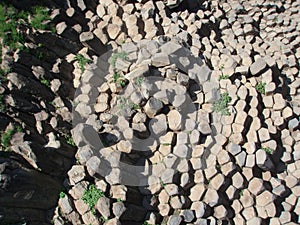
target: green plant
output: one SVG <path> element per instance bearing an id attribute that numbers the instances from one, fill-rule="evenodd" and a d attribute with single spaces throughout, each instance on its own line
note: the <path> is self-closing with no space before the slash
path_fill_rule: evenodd
<path id="1" fill-rule="evenodd" d="M 122 110 L 128 108 L 132 110 L 132 109 L 136 110 L 142 108 L 139 105 L 134 103 L 127 98 L 125 97 L 118 97 L 117 100 L 118 100 L 118 104 L 119 110 Z"/>
<path id="2" fill-rule="evenodd" d="M 219 77 L 218 79 L 219 81 L 223 79 L 229 79 L 229 75 L 225 75 L 222 73 Z"/>
<path id="3" fill-rule="evenodd" d="M 14 129 L 10 129 L 6 131 L 7 132 L 2 133 L 1 138 L 1 146 L 5 149 L 3 150 L 7 150 L 10 145 L 10 142 L 13 135 L 15 134 L 15 130 Z"/>
<path id="4" fill-rule="evenodd" d="M 166 186 L 166 182 L 165 184 L 161 178 L 160 182 L 163 188 L 164 187 Z"/>
<path id="5" fill-rule="evenodd" d="M 111 67 L 115 68 L 117 59 L 119 58 L 123 59 L 127 59 L 127 53 L 125 52 L 121 52 L 119 53 L 113 53 L 109 60 L 109 63 L 113 66 Z"/>
<path id="6" fill-rule="evenodd" d="M 100 218 L 103 223 L 107 222 L 108 220 L 108 218 L 106 218 L 103 216 L 100 217 Z"/>
<path id="7" fill-rule="evenodd" d="M 19 132 L 19 133 L 23 132 L 23 130 L 21 126 L 19 125 L 17 125 L 16 128 L 17 132 Z"/>
<path id="8" fill-rule="evenodd" d="M 0 69 L 0 78 L 4 81 L 6 81 L 7 80 L 6 75 L 11 72 L 11 69 Z M 1 81 L 0 79 L 0 83 L 1 85 Z"/>
<path id="9" fill-rule="evenodd" d="M 141 108 L 139 105 L 132 102 L 129 102 L 129 108 L 132 109 L 136 109 L 134 110 L 139 109 Z"/>
<path id="10" fill-rule="evenodd" d="M 122 87 L 125 87 L 126 85 L 125 78 L 123 77 L 118 73 L 114 73 L 113 78 L 113 82 L 116 83 L 118 82 Z"/>
<path id="11" fill-rule="evenodd" d="M 43 30 L 51 29 L 49 23 L 45 23 L 50 20 L 51 20 L 51 18 L 49 14 L 49 10 L 47 8 L 40 6 L 36 6 L 38 7 L 34 7 L 32 11 L 33 11 L 30 21 L 30 25 L 34 28 L 36 29 Z"/>
<path id="12" fill-rule="evenodd" d="M 59 195 L 60 198 L 64 198 L 66 195 L 62 190 Z"/>
<path id="13" fill-rule="evenodd" d="M 57 108 L 57 107 L 54 101 L 50 101 L 49 104 L 52 105 L 56 110 Z"/>
<path id="14" fill-rule="evenodd" d="M 269 154 L 273 154 L 274 150 L 268 147 L 263 147 L 262 150 L 263 150 L 267 153 Z"/>
<path id="15" fill-rule="evenodd" d="M 6 108 L 4 100 L 4 96 L 2 95 L 0 95 L 0 112 L 4 113 Z"/>
<path id="16" fill-rule="evenodd" d="M 229 102 L 232 100 L 228 93 L 226 92 L 222 94 L 221 93 L 221 98 L 213 103 L 213 111 L 219 112 L 223 115 L 230 115 L 230 113 L 228 107 Z"/>
<path id="17" fill-rule="evenodd" d="M 126 107 L 128 99 L 124 97 L 119 97 L 117 98 L 118 102 L 118 106 L 120 110 L 122 110 Z"/>
<path id="18" fill-rule="evenodd" d="M 36 57 L 40 60 L 44 59 L 45 57 L 45 56 L 44 52 L 39 49 L 38 49 L 36 53 Z"/>
<path id="19" fill-rule="evenodd" d="M 32 28 L 45 30 L 51 28 L 45 21 L 50 20 L 49 9 L 40 6 L 32 8 L 30 12 L 15 9 L 13 6 L 4 3 L 0 3 L 0 36 L 3 40 L 2 44 L 9 47 L 13 51 L 17 49 L 23 50 L 25 41 L 25 34 L 18 28 L 23 24 L 27 25 Z"/>
<path id="20" fill-rule="evenodd" d="M 50 81 L 45 78 L 42 78 L 41 81 L 41 83 L 48 87 L 50 87 Z"/>
<path id="21" fill-rule="evenodd" d="M 144 221 L 142 225 L 154 225 L 156 224 L 151 224 L 146 221 Z"/>
<path id="22" fill-rule="evenodd" d="M 145 78 L 143 77 L 136 77 L 138 78 L 134 78 L 136 79 L 134 80 L 136 85 L 139 86 L 143 85 L 142 84 L 145 80 Z"/>
<path id="23" fill-rule="evenodd" d="M 170 146 L 172 144 L 170 143 L 162 143 L 163 146 Z"/>
<path id="24" fill-rule="evenodd" d="M 20 22 L 18 22 L 18 14 L 15 8 L 1 3 L 0 6 L 0 35 L 3 41 L 3 45 L 7 46 L 14 50 L 18 48 L 23 45 L 25 40 L 23 35 L 17 31 L 19 30 L 17 29 L 20 24 Z M 24 16 L 23 13 L 22 16 Z"/>
<path id="25" fill-rule="evenodd" d="M 243 195 L 243 191 L 245 190 L 240 190 L 239 195 L 241 198 Z"/>
<path id="26" fill-rule="evenodd" d="M 94 214 L 94 211 L 95 213 L 94 207 L 97 202 L 99 199 L 99 198 L 103 196 L 103 192 L 102 192 L 96 188 L 97 187 L 93 184 L 89 186 L 87 190 L 86 189 L 81 199 L 83 200 L 85 204 L 87 204 Z"/>
<path id="27" fill-rule="evenodd" d="M 86 58 L 81 54 L 77 54 L 75 57 L 75 59 L 78 63 L 81 70 L 81 73 L 83 73 L 85 69 L 86 64 L 90 63 L 91 62 L 93 61 L 91 60 Z"/>
<path id="28" fill-rule="evenodd" d="M 266 83 L 261 81 L 255 86 L 255 88 L 259 93 L 264 94 L 265 94 L 265 89 Z"/>
<path id="29" fill-rule="evenodd" d="M 68 144 L 75 147 L 76 145 L 73 139 L 72 135 L 68 134 L 67 134 L 64 136 L 67 143 Z"/>

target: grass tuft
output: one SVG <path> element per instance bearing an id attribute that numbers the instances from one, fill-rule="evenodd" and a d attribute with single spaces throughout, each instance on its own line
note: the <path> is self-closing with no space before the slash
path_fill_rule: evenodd
<path id="1" fill-rule="evenodd" d="M 1 2 L 0 5 L 0 37 L 2 40 L 2 44 L 0 47 L 1 50 L 2 45 L 8 47 L 13 51 L 18 49 L 22 50 L 26 49 L 24 45 L 25 43 L 26 36 L 25 32 L 23 28 L 26 27 L 30 29 L 34 28 L 35 29 L 50 30 L 54 32 L 53 28 L 49 25 L 49 20 L 51 20 L 48 9 L 40 6 L 32 8 L 31 12 L 19 10 L 13 7 L 12 5 Z M 2 58 L 2 52 L 0 52 L 0 58 Z"/>
<path id="2" fill-rule="evenodd" d="M 20 33 L 19 34 L 18 28 L 20 24 L 21 23 L 17 20 L 21 18 L 19 16 L 24 17 L 24 13 L 21 12 L 19 15 L 16 10 L 16 9 L 11 6 L 7 6 L 3 4 L 0 4 L 0 37 L 1 37 L 3 41 L 3 45 L 7 46 L 13 50 L 15 50 L 20 47 L 24 44 L 25 40 L 24 36 Z"/>
<path id="3" fill-rule="evenodd" d="M 32 17 L 30 21 L 30 25 L 35 29 L 40 30 L 44 30 L 51 29 L 51 28 L 48 23 L 45 23 L 50 20 L 51 20 L 48 9 L 40 6 L 38 6 L 33 8 L 33 13 Z"/>
<path id="4" fill-rule="evenodd" d="M 62 190 L 59 195 L 60 198 L 64 198 L 66 195 Z"/>
<path id="5" fill-rule="evenodd" d="M 75 59 L 78 63 L 81 70 L 81 72 L 82 74 L 85 70 L 86 63 L 87 64 L 92 62 L 92 60 L 86 58 L 81 54 L 77 54 L 75 57 Z"/>
<path id="6" fill-rule="evenodd" d="M 1 145 L 5 151 L 6 150 L 9 148 L 11 139 L 15 132 L 15 130 L 14 129 L 10 129 L 8 130 L 1 135 Z"/>
<path id="7" fill-rule="evenodd" d="M 113 81 L 114 83 L 118 83 L 122 86 L 120 87 L 125 87 L 126 85 L 125 78 L 118 73 L 114 73 L 113 77 Z"/>
<path id="8" fill-rule="evenodd" d="M 83 200 L 85 204 L 87 204 L 94 214 L 94 211 L 95 213 L 94 207 L 99 199 L 99 198 L 103 196 L 103 192 L 102 192 L 96 188 L 97 187 L 93 184 L 89 186 L 87 190 L 85 190 L 84 195 L 83 193 L 82 200 Z"/>
<path id="9" fill-rule="evenodd" d="M 265 89 L 266 83 L 261 81 L 255 86 L 255 88 L 259 93 L 264 94 L 265 94 Z"/>
<path id="10" fill-rule="evenodd" d="M 219 81 L 225 79 L 229 79 L 229 75 L 227 75 L 221 74 L 218 79 Z"/>
<path id="11" fill-rule="evenodd" d="M 72 135 L 66 134 L 65 137 L 65 139 L 67 143 L 68 144 L 75 147 L 76 145 L 73 139 Z"/>
<path id="12" fill-rule="evenodd" d="M 4 96 L 2 95 L 0 95 L 0 112 L 4 113 L 6 109 L 6 108 L 4 100 Z"/>
<path id="13" fill-rule="evenodd" d="M 274 150 L 268 147 L 263 147 L 262 150 L 263 150 L 267 153 L 269 154 L 273 154 Z"/>
<path id="14" fill-rule="evenodd" d="M 125 52 L 122 52 L 118 53 L 113 53 L 109 60 L 109 62 L 113 68 L 115 68 L 117 59 L 119 58 L 123 59 L 127 59 L 127 53 Z"/>
<path id="15" fill-rule="evenodd" d="M 145 78 L 143 77 L 138 77 L 136 78 L 135 79 L 135 84 L 140 87 L 145 80 Z"/>
<path id="16" fill-rule="evenodd" d="M 230 115 L 230 113 L 228 107 L 229 102 L 232 100 L 228 93 L 227 92 L 222 94 L 221 93 L 221 98 L 213 103 L 213 111 L 219 112 L 223 115 Z"/>
<path id="17" fill-rule="evenodd" d="M 41 83 L 48 87 L 52 86 L 50 85 L 50 81 L 44 78 L 42 78 L 41 81 Z"/>
<path id="18" fill-rule="evenodd" d="M 139 105 L 132 102 L 132 101 L 125 97 L 119 97 L 117 98 L 118 102 L 118 106 L 119 110 L 127 109 L 134 110 L 141 109 L 141 105 L 140 107 Z"/>

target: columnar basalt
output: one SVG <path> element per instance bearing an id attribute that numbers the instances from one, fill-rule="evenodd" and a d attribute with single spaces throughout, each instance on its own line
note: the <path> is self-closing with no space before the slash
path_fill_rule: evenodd
<path id="1" fill-rule="evenodd" d="M 155 1 L 71 0 L 66 2 L 54 1 L 56 9 L 51 9 L 52 24 L 56 29 L 56 33 L 27 29 L 25 46 L 30 50 L 13 53 L 4 46 L 2 52 L 2 67 L 6 80 L 0 83 L 1 137 L 1 167 L 0 222 L 27 222 L 31 224 L 47 224 L 53 219 L 54 224 L 194 224 L 298 224 L 300 211 L 299 194 L 300 125 L 299 30 L 299 16 L 300 4 L 296 1 L 188 1 Z"/>

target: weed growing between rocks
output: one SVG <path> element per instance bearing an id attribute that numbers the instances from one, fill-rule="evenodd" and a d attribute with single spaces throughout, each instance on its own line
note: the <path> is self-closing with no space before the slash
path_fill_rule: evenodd
<path id="1" fill-rule="evenodd" d="M 70 134 L 66 134 L 65 137 L 65 139 L 67 143 L 68 144 L 75 147 L 76 145 L 73 139 L 73 138 Z"/>
<path id="2" fill-rule="evenodd" d="M 141 86 L 145 79 L 144 77 L 139 77 L 135 78 L 135 84 L 140 87 L 141 87 Z"/>
<path id="3" fill-rule="evenodd" d="M 96 188 L 97 187 L 93 184 L 89 186 L 87 190 L 85 190 L 84 195 L 83 193 L 82 200 L 83 200 L 85 204 L 87 204 L 92 211 L 94 214 L 95 212 L 95 211 L 94 207 L 99 199 L 99 198 L 103 196 L 103 192 L 102 192 Z"/>
<path id="4" fill-rule="evenodd" d="M 11 144 L 10 143 L 12 137 L 15 133 L 19 132 L 23 132 L 23 130 L 21 126 L 17 126 L 15 127 L 14 127 L 5 131 L 6 132 L 2 133 L 1 138 L 1 146 L 4 151 L 7 151 Z"/>
<path id="5" fill-rule="evenodd" d="M 219 77 L 218 79 L 219 81 L 225 79 L 229 79 L 229 76 L 228 75 L 224 75 L 223 72 Z"/>
<path id="6" fill-rule="evenodd" d="M 265 147 L 261 149 L 263 150 L 267 153 L 269 154 L 273 154 L 274 150 L 268 147 Z"/>
<path id="7" fill-rule="evenodd" d="M 100 218 L 103 223 L 107 222 L 109 220 L 103 216 L 100 217 Z"/>
<path id="8" fill-rule="evenodd" d="M 1 145 L 4 150 L 7 151 L 10 145 L 10 141 L 13 135 L 15 134 L 15 130 L 14 129 L 10 129 L 8 130 L 1 135 Z"/>
<path id="9" fill-rule="evenodd" d="M 259 93 L 264 94 L 265 94 L 265 89 L 266 83 L 261 81 L 255 86 L 255 88 Z"/>
<path id="10" fill-rule="evenodd" d="M 75 57 L 75 60 L 78 62 L 79 66 L 80 70 L 81 68 L 81 72 L 82 74 L 85 70 L 86 63 L 87 64 L 93 61 L 90 61 L 92 60 L 86 58 L 81 54 L 77 54 Z"/>
<path id="11" fill-rule="evenodd" d="M 146 221 L 144 221 L 142 225 L 153 225 L 155 224 L 151 224 Z"/>
<path id="12" fill-rule="evenodd" d="M 125 59 L 127 58 L 127 56 L 126 52 L 122 52 L 118 53 L 113 53 L 109 60 L 109 62 L 112 66 L 114 69 L 116 65 L 116 62 L 118 58 Z"/>
<path id="13" fill-rule="evenodd" d="M 48 87 L 50 87 L 50 81 L 45 78 L 42 78 L 41 81 L 41 83 Z"/>
<path id="14" fill-rule="evenodd" d="M 55 30 L 49 24 L 49 20 L 50 22 L 51 18 L 49 14 L 49 10 L 46 8 L 39 6 L 33 8 L 33 13 L 31 16 L 30 20 L 30 24 L 32 27 L 33 28 L 39 30 L 48 30 L 48 29 L 54 32 Z"/>
<path id="15" fill-rule="evenodd" d="M 213 111 L 219 112 L 223 115 L 230 115 L 230 113 L 228 107 L 229 102 L 232 100 L 228 93 L 227 92 L 222 94 L 221 93 L 221 98 L 213 103 Z"/>
<path id="16" fill-rule="evenodd" d="M 66 195 L 62 190 L 59 195 L 60 198 L 64 198 Z"/>
<path id="17" fill-rule="evenodd" d="M 13 50 L 15 50 L 22 47 L 24 43 L 25 39 L 23 35 L 19 32 L 18 28 L 21 24 L 25 23 L 26 15 L 24 12 L 21 12 L 17 13 L 15 8 L 1 4 L 0 5 L 0 37 L 1 37 L 3 41 L 3 45 L 7 46 Z"/>
<path id="18" fill-rule="evenodd" d="M 118 96 L 117 98 L 118 110 L 119 108 L 118 114 L 123 110 L 136 110 L 141 108 L 141 106 L 139 105 L 134 103 L 127 98 L 126 97 L 122 97 Z"/>
<path id="19" fill-rule="evenodd" d="M 2 44 L 8 47 L 13 51 L 18 49 L 23 50 L 25 42 L 25 34 L 23 30 L 26 28 L 40 30 L 49 30 L 54 31 L 49 22 L 51 18 L 50 19 L 49 9 L 40 6 L 32 8 L 31 12 L 23 11 L 18 10 L 11 6 L 1 3 L 0 6 L 0 36 L 3 40 Z"/>
<path id="20" fill-rule="evenodd" d="M 0 69 L 0 86 L 2 82 L 7 80 L 6 76 L 8 76 L 6 75 L 12 71 L 9 69 Z"/>
<path id="21" fill-rule="evenodd" d="M 4 100 L 4 96 L 2 95 L 0 95 L 0 112 L 4 113 L 6 108 Z"/>
<path id="22" fill-rule="evenodd" d="M 123 87 L 127 86 L 126 85 L 125 78 L 123 77 L 118 73 L 114 73 L 113 77 L 113 81 L 111 82 L 118 83 Z"/>

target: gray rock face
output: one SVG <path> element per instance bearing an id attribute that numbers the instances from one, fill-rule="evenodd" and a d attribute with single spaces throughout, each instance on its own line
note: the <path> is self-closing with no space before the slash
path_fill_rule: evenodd
<path id="1" fill-rule="evenodd" d="M 272 170 L 274 167 L 274 165 L 270 157 L 266 152 L 267 151 L 265 151 L 261 149 L 259 149 L 256 153 L 256 161 L 257 167 L 258 165 L 261 169 L 266 170 Z"/>
<path id="2" fill-rule="evenodd" d="M 70 214 L 73 210 L 72 205 L 72 203 L 69 197 L 66 195 L 64 198 L 60 198 L 59 203 L 60 207 L 62 211 L 62 213 L 66 214 L 66 215 Z"/>
<path id="3" fill-rule="evenodd" d="M 299 119 L 295 118 L 291 120 L 288 122 L 288 127 L 290 130 L 294 130 L 298 127 L 300 122 L 299 123 Z"/>
<path id="4" fill-rule="evenodd" d="M 209 214 L 209 208 L 206 203 L 205 203 L 201 201 L 196 201 L 198 202 L 194 202 L 191 206 L 191 209 L 195 212 L 196 216 L 196 218 L 201 218 L 206 215 Z"/>
<path id="5" fill-rule="evenodd" d="M 104 196 L 102 197 L 100 197 L 95 206 L 95 207 L 101 214 L 103 216 L 106 218 L 109 218 L 111 214 L 110 211 L 110 199 Z"/>
<path id="6" fill-rule="evenodd" d="M 120 218 L 122 215 L 126 210 L 126 208 L 123 202 L 115 202 L 117 203 L 113 203 L 113 209 L 112 207 L 113 214 L 117 217 L 115 218 Z"/>
<path id="7" fill-rule="evenodd" d="M 298 18 L 299 5 L 297 1 L 276 2 L 280 12 L 266 2 L 215 1 L 211 3 L 192 0 L 180 1 L 123 1 L 127 4 L 118 4 L 111 0 L 79 0 L 70 2 L 66 11 L 57 10 L 52 14 L 59 38 L 43 33 L 28 36 L 31 42 L 25 45 L 35 49 L 34 43 L 41 43 L 56 57 L 52 70 L 46 62 L 23 52 L 13 55 L 14 73 L 7 74 L 7 82 L 1 82 L 0 88 L 1 100 L 8 109 L 1 125 L 4 131 L 8 122 L 20 124 L 24 128 L 37 128 L 24 131 L 32 143 L 15 134 L 10 141 L 12 152 L 6 153 L 13 157 L 17 154 L 23 157 L 16 164 L 24 159 L 36 168 L 43 164 L 42 174 L 50 173 L 56 176 L 56 168 L 70 168 L 65 185 L 69 185 L 68 200 L 60 199 L 60 212 L 66 214 L 63 221 L 57 214 L 56 224 L 65 224 L 64 220 L 74 224 L 141 224 L 146 221 L 151 224 L 163 223 L 174 224 L 217 224 L 226 220 L 236 224 L 259 224 L 270 220 L 271 224 L 297 223 L 297 216 L 300 212 L 297 182 L 299 175 L 299 103 L 299 73 L 297 65 L 299 57 Z M 11 189 L 18 190 L 1 199 L 5 213 L 21 217 L 27 212 L 27 217 L 38 218 L 46 217 L 43 211 L 55 206 L 59 189 L 49 181 L 12 165 L 8 175 L 1 170 L 6 166 L 3 162 L 0 166 L 1 182 L 6 192 L 9 182 L 14 181 Z M 107 196 L 98 201 L 96 208 L 108 221 L 100 221 L 80 199 L 89 184 L 86 172 L 90 175 L 93 181 Z M 80 93 L 74 101 L 74 118 L 82 123 L 74 128 L 73 135 L 78 148 L 76 157 L 81 165 L 71 165 L 70 160 L 73 156 L 63 137 L 72 120 L 70 111 L 72 91 L 72 81 Z M 141 197 L 136 188 L 121 185 L 124 178 L 140 181 L 130 170 L 120 167 L 120 160 L 128 165 L 144 166 L 139 172 L 152 185 L 138 188 L 145 196 Z M 229 92 L 232 99 L 229 104 L 230 115 L 213 115 L 211 106 L 221 93 Z M 275 159 L 286 163 L 286 170 L 273 177 L 278 165 L 272 162 L 273 156 L 256 146 L 267 146 L 285 152 Z M 110 65 L 105 57 L 99 57 L 105 50 L 103 43 L 111 45 L 114 50 L 127 56 L 117 58 L 114 66 Z M 117 112 L 112 111 L 115 99 L 123 94 L 128 104 L 124 118 L 120 119 Z M 83 73 L 74 57 L 79 53 L 93 60 L 87 64 Z M 3 66 L 7 65 L 10 54 L 3 45 Z M 41 207 L 44 214 L 39 216 L 27 207 Z M 50 80 L 50 89 L 37 80 L 44 77 Z M 21 175 L 23 180 L 30 183 L 23 188 L 15 178 Z M 106 138 L 108 147 L 104 149 L 98 136 Z M 164 4 L 180 7 L 169 13 Z M 282 197 L 281 208 L 276 207 L 276 196 Z M 217 30 L 207 29 L 212 24 L 220 24 Z M 261 82 L 266 84 L 265 91 L 256 86 Z M 25 210 L 11 211 L 12 206 L 19 206 Z M 58 192 L 47 195 L 48 186 Z M 49 203 L 44 198 L 37 204 L 39 196 L 47 196 Z M 27 186 L 37 186 L 34 193 Z M 161 78 L 153 83 L 150 77 Z M 286 84 L 282 77 L 286 77 L 291 81 Z M 203 59 L 212 63 L 208 68 Z M 40 63 L 46 66 L 46 70 L 39 68 Z M 127 95 L 126 88 L 134 92 Z M 49 163 L 39 157 L 49 158 Z M 274 137 L 281 137 L 278 144 Z M 30 146 L 36 144 L 38 151 Z M 43 139 L 48 136 L 48 145 Z M 57 154 L 65 156 L 57 159 Z M 64 4 L 56 0 L 55 4 Z M 262 175 L 257 178 L 260 169 Z M 27 200 L 32 198 L 30 205 Z"/>
<path id="8" fill-rule="evenodd" d="M 167 123 L 166 116 L 162 114 L 161 114 L 157 116 L 150 120 L 149 125 L 150 132 L 156 137 L 159 137 L 166 134 L 167 130 Z"/>
<path id="9" fill-rule="evenodd" d="M 96 37 L 95 36 L 92 32 L 82 32 L 79 37 L 81 42 L 86 46 L 89 47 L 95 51 L 95 52 L 100 53 L 104 53 L 106 49 L 105 47 L 100 40 Z"/>
<path id="10" fill-rule="evenodd" d="M 85 173 L 84 166 L 76 165 L 75 165 L 71 168 L 72 169 L 68 171 L 68 175 L 70 180 L 71 185 L 74 185 L 79 182 L 85 178 Z"/>
<path id="11" fill-rule="evenodd" d="M 78 147 L 81 147 L 85 145 L 89 145 L 92 148 L 96 150 L 98 150 L 103 146 L 99 137 L 97 133 L 93 127 L 89 125 L 83 124 L 78 124 L 72 131 L 75 143 Z"/>
<path id="12" fill-rule="evenodd" d="M 170 225 L 180 225 L 182 221 L 182 218 L 179 216 L 173 215 L 171 216 L 170 216 L 168 221 L 167 224 Z"/>
<path id="13" fill-rule="evenodd" d="M 163 67 L 165 66 L 170 65 L 170 61 L 169 56 L 165 53 L 156 53 L 151 59 L 152 65 L 158 67 Z"/>
<path id="14" fill-rule="evenodd" d="M 87 145 L 84 146 L 80 148 L 79 149 L 76 154 L 76 156 L 81 163 L 86 163 L 93 155 L 93 151 L 91 147 Z"/>
<path id="15" fill-rule="evenodd" d="M 216 205 L 219 201 L 219 196 L 216 190 L 210 189 L 208 189 L 205 195 L 204 200 L 208 205 L 212 207 Z"/>
<path id="16" fill-rule="evenodd" d="M 261 58 L 257 60 L 250 66 L 250 71 L 252 75 L 256 76 L 260 74 L 267 66 L 266 62 Z"/>
<path id="17" fill-rule="evenodd" d="M 168 114 L 167 116 L 169 128 L 174 131 L 177 131 L 181 129 L 182 118 L 181 114 L 177 111 L 175 110 L 171 110 Z"/>
<path id="18" fill-rule="evenodd" d="M 147 115 L 151 118 L 152 118 L 162 109 L 163 105 L 161 101 L 152 97 L 148 100 L 148 101 L 144 107 L 144 109 Z"/>
<path id="19" fill-rule="evenodd" d="M 184 222 L 192 222 L 194 220 L 195 216 L 194 211 L 192 210 L 184 210 L 181 212 L 181 216 L 183 217 Z"/>

